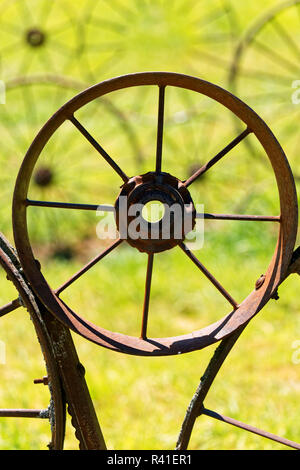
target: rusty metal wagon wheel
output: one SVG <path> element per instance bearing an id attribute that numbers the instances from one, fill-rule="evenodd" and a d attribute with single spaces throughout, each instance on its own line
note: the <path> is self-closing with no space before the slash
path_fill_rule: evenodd
<path id="1" fill-rule="evenodd" d="M 55 0 L 50 2 L 46 0 L 8 0 L 2 2 L 0 26 L 0 56 L 1 78 L 8 79 L 17 76 L 33 73 L 47 73 L 50 68 L 53 73 L 68 73 L 73 75 L 77 65 L 79 42 L 79 33 L 72 9 L 69 3 L 64 0 Z"/>
<path id="2" fill-rule="evenodd" d="M 48 408 L 44 409 L 0 409 L 0 418 L 31 418 L 48 419 L 50 423 L 51 440 L 47 446 L 51 449 L 59 450 L 63 448 L 65 435 L 66 408 L 65 397 L 62 388 L 52 342 L 41 316 L 41 312 L 36 299 L 22 273 L 21 267 L 14 250 L 4 236 L 0 232 L 0 265 L 6 273 L 8 279 L 13 283 L 17 290 L 19 297 L 0 308 L 0 318 L 20 307 L 25 307 L 30 315 L 44 358 L 46 369 L 46 376 L 42 379 L 35 380 L 35 383 L 43 383 L 48 386 L 50 395 L 50 400 Z"/>
<path id="3" fill-rule="evenodd" d="M 147 72 L 118 77 L 98 84 L 84 91 L 69 101 L 52 116 L 36 137 L 26 155 L 19 172 L 15 187 L 13 206 L 13 224 L 16 247 L 25 273 L 37 295 L 47 308 L 61 321 L 72 330 L 95 343 L 112 350 L 134 355 L 152 356 L 175 355 L 200 349 L 221 340 L 246 323 L 260 311 L 273 294 L 286 273 L 293 251 L 297 229 L 297 203 L 294 180 L 285 156 L 277 140 L 262 119 L 244 103 L 222 88 L 197 78 L 175 73 L 161 72 Z M 73 125 L 120 177 L 121 189 L 115 203 L 116 223 L 120 230 L 118 239 L 58 288 L 51 288 L 42 273 L 43 269 L 35 261 L 28 233 L 27 208 L 55 207 L 73 210 L 95 210 L 100 206 L 89 204 L 83 205 L 72 201 L 68 203 L 32 200 L 28 198 L 28 190 L 35 166 L 46 144 L 66 120 Z M 180 237 L 174 233 L 171 218 L 169 239 L 165 239 L 162 229 L 158 223 L 158 238 L 143 237 L 143 232 L 136 238 L 131 236 L 128 230 L 126 242 L 137 250 L 148 254 L 148 261 L 140 338 L 110 331 L 95 325 L 81 317 L 69 307 L 60 297 L 63 291 L 123 242 L 124 235 L 120 227 L 120 220 L 127 229 L 130 221 L 130 211 L 123 210 L 120 197 L 124 195 L 130 209 L 136 202 L 143 206 L 152 200 L 163 202 L 166 213 L 175 201 L 182 210 L 178 223 L 183 227 L 184 215 L 191 215 L 191 223 L 182 229 Z M 174 337 L 148 338 L 147 327 L 154 255 L 178 246 L 225 298 L 230 306 L 230 311 L 221 319 L 200 330 Z M 276 224 L 278 228 L 277 246 L 269 265 L 253 291 L 239 304 L 192 252 L 184 241 L 186 236 L 193 227 L 197 217 L 216 220 L 227 220 L 266 222 Z M 94 100 L 115 91 L 140 86 L 158 88 L 157 147 L 152 170 L 142 175 L 129 176 L 106 151 L 75 116 L 78 110 Z M 190 177 L 183 181 L 168 173 L 164 167 L 163 150 L 164 110 L 170 87 L 178 87 L 211 98 L 236 115 L 244 124 L 244 130 Z M 280 214 L 270 215 L 197 214 L 189 191 L 192 184 L 208 171 L 250 134 L 258 139 L 271 163 L 276 179 L 280 204 Z M 141 221 L 144 232 L 149 232 L 155 222 Z"/>
<path id="4" fill-rule="evenodd" d="M 298 80 L 300 55 L 300 37 L 299 33 L 300 15 L 300 0 L 286 0 L 274 6 L 257 18 L 237 43 L 229 70 L 228 87 L 232 93 L 236 94 L 250 105 L 254 107 L 272 128 L 279 140 L 290 162 L 296 182 L 299 182 L 300 172 L 298 158 L 299 136 L 298 129 L 299 107 L 299 84 Z M 261 156 L 261 151 L 251 142 L 245 142 L 252 155 Z"/>

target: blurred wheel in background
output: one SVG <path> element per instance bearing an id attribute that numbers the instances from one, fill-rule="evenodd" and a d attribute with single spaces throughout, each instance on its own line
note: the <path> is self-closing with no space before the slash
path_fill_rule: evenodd
<path id="1" fill-rule="evenodd" d="M 4 0 L 1 4 L 0 35 L 0 74 L 2 81 L 18 76 L 33 73 L 46 73 L 73 74 L 77 67 L 79 47 L 79 33 L 73 7 L 67 0 L 29 0 Z"/>
<path id="2" fill-rule="evenodd" d="M 299 128 L 300 102 L 299 96 L 300 76 L 300 0 L 288 0 L 280 3 L 259 17 L 246 32 L 237 45 L 229 73 L 229 87 L 231 91 L 252 106 L 266 121 L 270 126 L 283 147 L 292 167 L 296 182 L 300 181 L 300 164 L 298 153 L 300 139 Z M 261 151 L 251 143 L 246 142 L 253 155 L 257 155 L 262 160 Z"/>
<path id="3" fill-rule="evenodd" d="M 7 82 L 6 93 L 7 105 L 0 106 L 1 157 L 1 170 L 0 174 L 1 196 L 0 215 L 4 232 L 7 236 L 11 236 L 11 203 L 14 183 L 18 168 L 32 140 L 42 125 L 59 106 L 86 87 L 82 83 L 65 77 L 47 74 L 49 75 L 21 77 Z M 80 198 L 80 193 L 85 193 L 97 195 L 98 189 L 98 181 L 92 176 L 95 172 L 93 161 L 90 157 L 91 149 L 87 146 L 82 145 L 81 139 L 76 135 L 72 135 L 66 130 L 66 138 L 62 144 L 55 142 L 47 149 L 46 159 L 42 161 L 35 171 L 32 186 L 33 198 L 42 199 L 45 194 L 51 195 L 52 200 L 72 200 L 76 196 Z M 141 160 L 141 150 L 135 133 L 122 112 L 111 102 L 107 99 L 97 100 L 89 114 L 90 125 L 97 126 L 101 119 L 101 134 L 108 144 L 115 148 L 122 149 L 122 153 L 128 155 L 134 160 Z M 32 220 L 33 226 L 32 235 L 36 243 L 43 245 L 46 252 L 55 253 L 68 260 L 73 255 L 72 240 L 72 229 L 67 231 L 64 222 L 65 218 L 61 211 L 42 211 L 37 219 Z M 88 226 L 89 215 L 84 211 L 77 211 L 73 226 L 81 235 L 81 240 L 89 235 L 88 229 L 82 228 Z M 85 160 L 89 179 L 84 179 L 83 169 L 79 165 Z M 58 240 L 61 236 L 65 241 L 62 246 L 58 246 Z"/>
<path id="4" fill-rule="evenodd" d="M 193 0 L 176 0 L 172 1 L 164 0 L 121 2 L 117 0 L 106 0 L 102 1 L 88 0 L 80 17 L 82 24 L 82 60 L 86 63 L 85 70 L 87 79 L 97 82 L 112 76 L 132 72 L 159 70 L 179 72 L 195 75 L 205 79 L 213 80 L 221 84 L 223 76 L 229 63 L 238 29 L 234 11 L 232 4 L 226 0 L 215 0 L 208 2 Z"/>
<path id="5" fill-rule="evenodd" d="M 233 4 L 226 0 L 214 0 L 208 3 L 194 0 L 176 0 L 171 2 L 164 0 L 122 2 L 118 0 L 107 0 L 101 1 L 87 0 L 80 15 L 82 44 L 81 51 L 81 59 L 86 80 L 95 83 L 124 73 L 157 70 L 185 73 L 220 84 L 225 83 L 228 68 L 239 29 Z M 167 144 L 171 153 L 177 150 L 178 127 L 180 127 L 179 139 L 183 150 L 190 149 L 179 162 L 182 172 L 191 174 L 195 166 L 199 165 L 198 152 L 201 147 L 207 149 L 216 142 L 215 133 L 220 117 L 210 103 L 205 103 L 201 108 L 190 94 L 175 90 L 172 96 L 173 109 L 169 113 L 165 124 L 170 130 Z M 119 106 L 136 129 L 142 141 L 143 157 L 151 150 L 152 143 L 156 138 L 154 133 L 156 116 L 156 111 L 152 112 L 156 103 L 156 98 L 152 97 L 148 89 L 133 90 L 127 101 L 125 96 Z M 112 99 L 120 102 L 120 92 Z M 190 151 L 193 144 L 194 150 Z"/>

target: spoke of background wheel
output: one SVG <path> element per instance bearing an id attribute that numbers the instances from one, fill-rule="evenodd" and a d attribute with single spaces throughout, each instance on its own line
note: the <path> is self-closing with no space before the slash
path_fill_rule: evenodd
<path id="1" fill-rule="evenodd" d="M 46 69 L 50 69 L 53 72 L 57 73 L 57 65 L 55 60 L 53 59 L 52 54 L 49 47 L 48 47 L 44 49 L 43 53 L 39 55 L 40 60 L 46 68 Z"/>
<path id="2" fill-rule="evenodd" d="M 271 22 L 272 25 L 285 44 L 287 45 L 294 55 L 297 61 L 300 57 L 300 50 L 297 44 L 294 40 L 290 35 L 284 26 L 275 18 L 273 18 Z"/>
<path id="3" fill-rule="evenodd" d="M 122 243 L 123 239 L 119 239 L 115 241 L 110 245 L 110 246 L 88 263 L 80 270 L 67 281 L 57 289 L 56 289 L 55 293 L 58 295 L 68 287 L 75 281 L 85 273 L 97 263 L 101 260 L 118 246 Z"/>
<path id="4" fill-rule="evenodd" d="M 139 14 L 136 11 L 131 9 L 134 6 L 132 5 L 131 4 L 129 8 L 128 1 L 126 4 L 122 2 L 121 3 L 114 0 L 105 0 L 105 4 L 106 3 L 110 6 L 113 11 L 119 14 L 120 17 L 124 22 L 124 18 L 130 22 L 132 22 L 133 18 L 137 16 Z M 94 2 L 94 0 L 93 0 L 93 4 Z"/>
<path id="5" fill-rule="evenodd" d="M 72 27 L 69 20 L 66 20 L 60 23 L 60 24 L 55 26 L 51 28 L 51 36 L 58 35 L 62 33 L 67 29 L 71 28 Z"/>
<path id="6" fill-rule="evenodd" d="M 184 252 L 202 272 L 212 283 L 227 300 L 236 310 L 238 308 L 238 304 L 226 290 L 214 277 L 186 246 L 182 241 L 179 245 L 180 247 Z"/>
<path id="7" fill-rule="evenodd" d="M 34 94 L 34 88 L 30 86 L 28 87 L 22 87 L 21 92 L 25 110 L 25 115 L 30 117 L 31 122 L 36 126 L 39 124 L 36 102 Z M 24 57 L 24 67 L 22 64 L 21 68 L 26 74 L 30 67 L 32 61 L 32 57 L 28 57 Z M 33 131 L 28 129 L 26 137 L 30 140 L 32 135 L 31 132 Z M 25 60 L 27 60 L 27 64 L 25 65 Z"/>
<path id="8" fill-rule="evenodd" d="M 285 104 L 290 106 L 290 103 L 286 103 L 286 96 L 287 92 L 286 87 L 284 87 L 279 90 L 275 91 L 265 92 L 261 92 L 248 95 L 247 96 L 247 100 L 253 104 L 255 104 L 254 103 L 259 105 L 265 100 L 271 101 L 276 99 L 277 101 L 278 102 L 283 101 Z"/>
<path id="9" fill-rule="evenodd" d="M 197 25 L 199 29 L 201 27 L 202 29 L 211 25 L 211 23 L 215 22 L 226 14 L 226 12 L 225 8 L 222 8 L 218 7 L 220 8 L 215 8 L 207 14 L 200 20 L 197 21 Z"/>
<path id="10" fill-rule="evenodd" d="M 11 52 L 15 52 L 20 47 L 20 43 L 19 41 L 15 42 L 14 40 L 14 42 L 7 45 L 2 48 L 1 49 L 1 55 L 4 56 L 9 53 Z"/>
<path id="11" fill-rule="evenodd" d="M 44 1 L 44 3 L 42 6 L 42 8 L 40 14 L 40 20 L 39 18 L 40 24 L 44 27 L 45 27 L 51 14 L 52 9 L 55 3 L 55 1 L 50 2 Z"/>
<path id="12" fill-rule="evenodd" d="M 18 8 L 20 16 L 23 20 L 29 22 L 33 25 L 34 25 L 35 21 L 35 19 L 33 15 L 32 10 L 28 5 L 25 0 L 21 1 L 19 1 L 15 2 Z"/>
<path id="13" fill-rule="evenodd" d="M 203 35 L 199 35 L 198 42 L 204 44 L 202 43 L 208 44 L 206 43 L 217 44 L 224 43 L 225 41 L 229 41 L 231 37 L 231 34 L 227 33 L 221 34 L 223 33 L 215 34 L 209 33 L 211 34 Z"/>
<path id="14" fill-rule="evenodd" d="M 298 65 L 290 61 L 269 47 L 267 45 L 256 39 L 253 39 L 253 44 L 256 48 L 259 51 L 264 55 L 270 58 L 270 60 L 276 64 L 280 65 L 284 70 L 288 69 L 293 73 L 298 73 L 299 68 Z"/>
<path id="15" fill-rule="evenodd" d="M 239 75 L 248 79 L 263 81 L 263 82 L 270 81 L 277 82 L 281 84 L 290 88 L 290 86 L 294 78 L 293 74 L 290 75 L 290 76 L 271 73 L 264 70 L 264 71 L 257 69 L 253 69 L 239 68 Z"/>
<path id="16" fill-rule="evenodd" d="M 199 177 L 202 175 L 209 169 L 219 161 L 231 150 L 241 142 L 248 134 L 252 132 L 249 128 L 247 128 L 238 136 L 233 140 L 224 148 L 207 163 L 203 166 L 184 182 L 184 186 L 187 187 L 191 184 Z"/>
<path id="17" fill-rule="evenodd" d="M 157 135 L 156 161 L 156 172 L 161 172 L 162 158 L 163 133 L 164 121 L 164 113 L 165 91 L 165 86 L 160 86 L 159 89 L 159 97 L 158 114 Z"/>
<path id="18" fill-rule="evenodd" d="M 81 124 L 73 115 L 69 119 L 80 132 L 102 156 L 107 162 L 117 173 L 122 179 L 125 183 L 129 180 L 128 176 L 125 174 L 117 164 L 107 153 L 102 147 L 91 135 Z"/>
<path id="19" fill-rule="evenodd" d="M 141 336 L 142 340 L 147 338 L 147 331 L 148 317 L 149 307 L 150 297 L 151 285 L 153 266 L 154 253 L 150 253 L 148 256 L 147 272 L 146 276 L 145 293 L 144 299 L 143 314 L 142 321 Z"/>
<path id="20" fill-rule="evenodd" d="M 18 34 L 22 34 L 23 32 L 24 31 L 13 24 L 9 24 L 6 20 L 4 24 L 2 17 L 1 19 L 1 30 L 6 32 L 9 33 L 15 37 Z"/>

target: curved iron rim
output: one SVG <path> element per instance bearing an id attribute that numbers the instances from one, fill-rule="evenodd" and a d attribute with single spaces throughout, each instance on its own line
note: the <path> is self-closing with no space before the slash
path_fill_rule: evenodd
<path id="1" fill-rule="evenodd" d="M 88 87 L 88 84 L 84 81 L 68 76 L 57 74 L 46 73 L 42 74 L 36 74 L 28 76 L 24 75 L 21 75 L 6 81 L 5 88 L 6 86 L 6 92 L 12 91 L 22 87 L 31 87 L 44 85 L 47 86 L 55 86 L 64 89 L 72 90 L 76 93 L 80 93 Z M 130 122 L 125 114 L 109 99 L 104 99 L 103 104 L 109 113 L 114 116 L 125 134 L 129 144 L 134 154 L 135 159 L 138 161 L 142 159 L 142 151 L 137 137 Z"/>
<path id="2" fill-rule="evenodd" d="M 200 349 L 221 340 L 230 334 L 260 311 L 270 298 L 285 274 L 291 258 L 297 234 L 297 200 L 294 179 L 284 152 L 272 132 L 261 118 L 248 106 L 226 90 L 201 79 L 176 73 L 164 72 L 145 72 L 117 77 L 100 83 L 87 89 L 70 100 L 55 113 L 44 126 L 33 141 L 22 163 L 16 182 L 13 201 L 13 226 L 16 248 L 24 271 L 37 295 L 49 310 L 70 329 L 91 341 L 112 350 L 134 355 L 153 356 L 171 355 L 189 352 Z M 47 141 L 65 120 L 70 119 L 77 110 L 94 99 L 120 89 L 145 85 L 158 87 L 173 86 L 188 89 L 205 95 L 220 103 L 235 114 L 257 137 L 268 156 L 274 171 L 279 192 L 281 215 L 279 234 L 276 248 L 273 257 L 265 274 L 265 281 L 261 287 L 251 292 L 247 298 L 234 310 L 218 321 L 206 327 L 188 334 L 174 337 L 149 339 L 142 339 L 110 331 L 97 326 L 81 317 L 60 300 L 48 284 L 35 261 L 28 236 L 26 214 L 26 202 L 29 183 L 35 164 Z"/>

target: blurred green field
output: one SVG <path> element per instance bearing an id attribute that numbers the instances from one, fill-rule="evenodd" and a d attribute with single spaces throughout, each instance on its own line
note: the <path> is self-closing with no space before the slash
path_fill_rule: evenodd
<path id="1" fill-rule="evenodd" d="M 76 3 L 76 14 L 68 0 L 65 11 L 80 19 L 78 45 L 68 29 L 61 40 L 77 50 L 78 60 L 66 62 L 64 54 L 36 58 L 25 74 L 57 74 L 69 78 L 62 87 L 47 77 L 46 85 L 41 83 L 7 88 L 7 105 L 0 105 L 0 135 L 3 141 L 0 151 L 2 204 L 0 214 L 4 234 L 13 242 L 10 203 L 17 171 L 28 146 L 38 130 L 57 108 L 86 85 L 121 74 L 147 70 L 168 70 L 199 76 L 225 87 L 228 83 L 228 71 L 235 46 L 245 29 L 275 1 L 257 2 L 231 0 L 230 25 L 221 17 L 214 26 L 213 18 L 217 2 L 175 1 L 117 0 L 93 2 L 81 0 Z M 73 335 L 79 357 L 86 369 L 86 377 L 108 448 L 113 449 L 174 449 L 186 410 L 215 346 L 178 357 L 162 358 L 139 358 L 113 353 Z M 205 403 L 206 407 L 295 441 L 300 441 L 300 427 L 297 418 L 300 384 L 300 363 L 292 359 L 299 356 L 294 346 L 300 338 L 298 278 L 295 274 L 279 288 L 279 301 L 271 300 L 246 329 L 219 374 Z M 124 244 L 64 292 L 63 299 L 82 316 L 106 328 L 128 334 L 139 335 L 146 269 L 146 256 Z M 156 337 L 179 335 L 206 326 L 228 313 L 228 303 L 197 270 L 178 248 L 155 257 L 149 321 L 149 336 Z M 171 90 L 166 97 L 165 130 L 163 153 L 163 169 L 183 179 L 214 155 L 236 136 L 236 128 L 231 115 L 221 106 L 191 92 Z M 116 92 L 110 98 L 114 111 L 100 100 L 79 111 L 78 116 L 92 134 L 101 137 L 104 148 L 132 175 L 153 170 L 156 144 L 157 91 L 136 89 Z M 67 122 L 47 145 L 41 157 L 40 168 L 50 168 L 54 176 L 50 185 L 44 187 L 32 182 L 29 194 L 32 199 L 100 204 L 113 204 L 119 190 L 120 181 L 71 124 Z M 253 290 L 257 278 L 266 270 L 276 245 L 277 227 L 268 223 L 225 221 L 206 221 L 203 248 L 195 253 L 239 303 Z M 257 155 L 253 156 L 246 146 L 242 145 L 190 189 L 195 203 L 203 204 L 206 212 L 278 215 L 278 198 L 274 176 L 268 163 L 256 146 Z M 56 288 L 102 250 L 107 241 L 97 239 L 96 228 L 100 219 L 92 213 L 32 207 L 29 213 L 29 230 L 36 257 L 42 262 L 43 272 L 52 287 Z M 48 390 L 41 385 L 33 385 L 33 380 L 44 375 L 44 364 L 27 311 L 20 309 L 1 319 L 0 341 L 5 343 L 6 361 L 1 366 L 0 407 L 43 408 L 48 406 Z M 280 445 L 202 416 L 197 420 L 189 449 L 282 449 Z M 48 422 L 11 419 L 0 419 L 0 449 L 44 449 L 50 439 Z M 0 40 L 1 72 L 4 80 L 10 81 L 21 75 L 25 54 L 24 48 L 1 54 L 6 35 L 0 19 Z M 5 304 L 16 296 L 14 289 L 2 272 L 0 279 L 0 304 Z M 7 25 L 30 21 L 12 9 L 2 21 Z M 66 449 L 78 448 L 72 426 L 67 422 Z M 61 25 L 61 17 L 54 15 L 48 20 L 49 30 Z M 199 20 L 210 25 L 198 44 Z M 220 62 L 201 60 L 203 50 L 220 58 Z M 101 46 L 98 23 L 105 30 L 104 41 Z M 212 44 L 208 39 L 214 33 L 221 38 Z"/>

